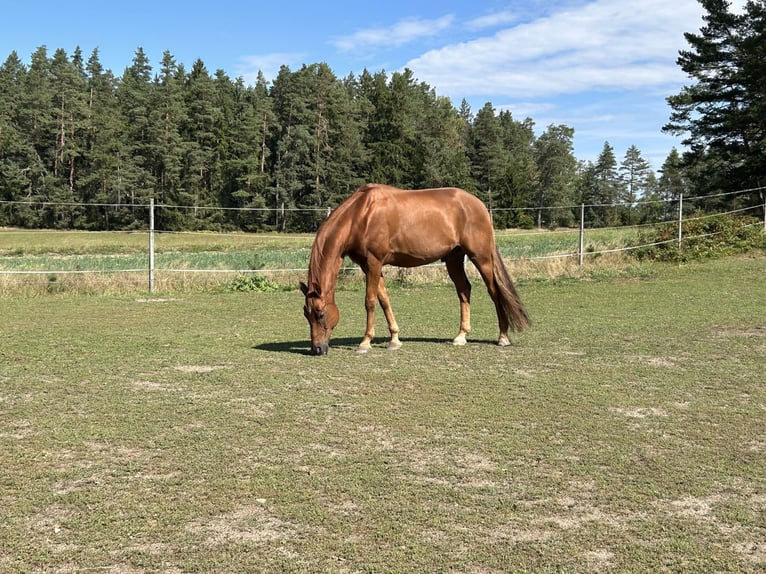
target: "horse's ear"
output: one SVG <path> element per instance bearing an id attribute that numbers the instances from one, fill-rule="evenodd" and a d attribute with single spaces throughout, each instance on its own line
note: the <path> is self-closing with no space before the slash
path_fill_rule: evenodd
<path id="1" fill-rule="evenodd" d="M 301 281 L 300 284 L 300 288 L 305 297 L 310 297 L 308 298 L 317 297 L 321 297 L 321 290 L 317 287 L 314 291 L 310 291 L 307 285 Z"/>

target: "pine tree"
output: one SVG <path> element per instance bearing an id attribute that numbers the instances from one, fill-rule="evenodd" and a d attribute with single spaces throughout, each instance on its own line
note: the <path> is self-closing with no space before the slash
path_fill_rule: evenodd
<path id="1" fill-rule="evenodd" d="M 699 32 L 685 34 L 690 49 L 679 52 L 678 64 L 695 83 L 684 87 L 679 94 L 669 97 L 668 102 L 673 111 L 664 130 L 677 135 L 687 134 L 683 143 L 691 148 L 684 159 L 686 165 L 693 167 L 688 173 L 694 178 L 697 192 L 704 195 L 716 190 L 735 190 L 766 185 L 766 127 L 763 120 L 766 108 L 766 6 L 762 0 L 745 2 L 743 14 L 732 13 L 728 0 L 699 0 L 707 13 L 703 18 L 705 23 Z"/>
<path id="2" fill-rule="evenodd" d="M 29 186 L 30 182 L 25 173 L 25 168 L 28 164 L 31 148 L 30 143 L 22 131 L 19 121 L 23 99 L 23 90 L 27 70 L 14 50 L 8 57 L 0 68 L 0 201 L 15 201 L 22 200 L 25 194 L 30 192 Z M 17 218 L 19 206 L 0 204 L 0 225 L 18 225 L 23 223 Z"/>
<path id="3" fill-rule="evenodd" d="M 606 141 L 594 167 L 594 173 L 596 180 L 598 205 L 594 210 L 599 225 L 612 226 L 619 224 L 619 213 L 616 206 L 620 196 L 621 182 L 619 176 L 617 162 L 613 147 Z"/>
<path id="4" fill-rule="evenodd" d="M 467 143 L 466 139 L 468 124 L 467 120 L 457 112 L 447 98 L 435 98 L 428 107 L 425 128 L 419 139 L 423 148 L 423 159 L 421 187 L 434 187 L 455 186 L 470 189 L 470 166 L 467 154 Z"/>
<path id="5" fill-rule="evenodd" d="M 470 154 L 472 175 L 476 182 L 477 194 L 487 205 L 491 213 L 497 203 L 494 199 L 495 193 L 502 185 L 505 173 L 504 150 L 501 138 L 500 124 L 491 103 L 487 102 L 477 113 L 473 122 Z"/>
<path id="6" fill-rule="evenodd" d="M 643 158 L 640 150 L 633 144 L 627 151 L 620 165 L 619 170 L 621 181 L 619 200 L 623 204 L 624 224 L 634 225 L 634 212 L 635 204 L 648 192 L 649 179 L 653 174 L 650 164 Z"/>
<path id="7" fill-rule="evenodd" d="M 181 203 L 195 207 L 192 216 L 214 216 L 214 212 L 206 211 L 200 212 L 197 207 L 220 205 L 217 192 L 220 188 L 220 166 L 217 162 L 219 124 L 223 121 L 222 110 L 217 106 L 214 82 L 202 61 L 198 59 L 194 63 L 186 81 L 185 93 L 187 114 L 185 124 L 182 131 L 184 139 L 187 143 L 185 160 L 186 164 L 183 185 L 184 192 L 180 195 Z"/>
<path id="8" fill-rule="evenodd" d="M 682 159 L 677 149 L 674 146 L 663 164 L 660 170 L 661 175 L 658 186 L 660 199 L 666 202 L 676 201 L 683 195 L 688 193 L 689 188 L 689 184 L 686 172 L 683 166 Z"/>
<path id="9" fill-rule="evenodd" d="M 509 227 L 515 225 L 527 226 L 525 220 L 529 212 L 520 211 L 521 208 L 527 208 L 535 205 L 539 190 L 540 176 L 533 119 L 527 118 L 522 121 L 515 120 L 510 111 L 501 111 L 498 117 L 502 150 L 503 176 L 500 182 L 503 191 L 496 199 L 497 207 L 509 209 L 495 221 L 498 227 Z"/>
<path id="10" fill-rule="evenodd" d="M 85 135 L 83 164 L 79 178 L 79 195 L 84 203 L 99 203 L 99 207 L 86 207 L 89 213 L 87 225 L 92 228 L 101 229 L 109 229 L 112 225 L 112 217 L 116 210 L 108 205 L 118 201 L 118 191 L 120 183 L 119 158 L 126 155 L 122 150 L 125 146 L 121 137 L 119 117 L 117 113 L 118 101 L 116 80 L 110 70 L 105 70 L 100 62 L 98 49 L 94 49 L 86 65 L 86 80 L 88 116 L 88 122 Z"/>
<path id="11" fill-rule="evenodd" d="M 152 173 L 153 149 L 151 138 L 151 113 L 153 105 L 151 66 L 142 48 L 138 47 L 136 51 L 131 65 L 124 72 L 119 85 L 120 137 L 122 144 L 118 151 L 118 179 L 115 188 L 116 202 L 120 204 L 131 204 L 146 205 L 154 193 L 155 179 Z M 123 208 L 113 216 L 119 217 L 122 225 L 129 227 L 146 225 L 147 213 L 143 210 L 127 209 Z"/>
<path id="12" fill-rule="evenodd" d="M 55 139 L 52 170 L 55 183 L 51 191 L 50 200 L 64 204 L 72 204 L 80 198 L 76 196 L 77 167 L 83 156 L 87 129 L 88 111 L 86 80 L 79 49 L 75 51 L 75 56 L 71 62 L 63 49 L 57 49 L 50 63 L 50 71 L 52 80 Z M 68 205 L 53 208 L 53 220 L 47 223 L 53 226 L 74 227 L 77 215 L 81 210 Z"/>
<path id="13" fill-rule="evenodd" d="M 572 226 L 574 222 L 574 214 L 571 209 L 562 209 L 573 204 L 573 183 L 577 164 L 573 154 L 573 143 L 574 129 L 561 125 L 551 125 L 546 130 L 537 140 L 535 145 L 537 168 L 539 176 L 537 192 L 537 226 L 542 228 L 543 220 L 543 208 L 557 207 L 554 213 L 549 212 L 548 225 Z"/>
<path id="14" fill-rule="evenodd" d="M 156 180 L 154 197 L 158 203 L 175 204 L 184 203 L 179 194 L 182 188 L 182 182 L 186 145 L 182 138 L 181 131 L 188 121 L 184 97 L 185 72 L 169 51 L 165 51 L 160 65 L 160 71 L 155 79 L 152 92 L 154 104 L 150 111 L 150 140 L 152 144 L 152 170 Z M 177 226 L 168 219 L 161 218 L 176 218 L 179 211 L 161 211 L 158 226 L 172 229 Z"/>
<path id="15" fill-rule="evenodd" d="M 30 66 L 26 74 L 22 95 L 22 102 L 19 112 L 19 128 L 29 142 L 29 148 L 22 169 L 28 182 L 26 197 L 31 200 L 48 200 L 54 184 L 51 168 L 55 151 L 55 125 L 53 100 L 54 96 L 49 62 L 46 46 L 41 46 L 32 54 Z M 45 225 L 45 210 L 34 205 L 24 211 L 23 220 L 25 225 L 32 226 Z"/>

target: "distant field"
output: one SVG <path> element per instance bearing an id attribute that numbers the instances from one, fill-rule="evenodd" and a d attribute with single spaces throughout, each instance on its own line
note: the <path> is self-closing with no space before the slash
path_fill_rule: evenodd
<path id="1" fill-rule="evenodd" d="M 146 289 L 149 264 L 149 237 L 147 232 L 96 232 L 36 231 L 0 229 L 0 295 L 54 292 L 128 292 Z M 190 233 L 156 233 L 155 238 L 155 265 L 158 290 L 166 292 L 220 289 L 239 272 L 260 271 L 277 283 L 293 285 L 307 268 L 313 235 Z M 497 239 L 501 253 L 509 263 L 515 276 L 522 279 L 535 279 L 596 272 L 633 265 L 620 254 L 587 255 L 588 270 L 577 269 L 578 230 L 560 231 L 498 232 Z M 635 229 L 588 230 L 584 247 L 589 253 L 622 248 L 636 233 Z M 390 276 L 407 283 L 446 279 L 442 266 L 435 270 L 389 271 Z"/>
<path id="2" fill-rule="evenodd" d="M 211 572 L 316 573 L 431 572 L 486 574 L 504 572 L 724 572 L 757 573 L 766 570 L 766 320 L 762 290 L 766 259 L 761 255 L 679 266 L 654 265 L 646 275 L 590 277 L 587 281 L 525 281 L 519 288 L 535 324 L 506 348 L 496 347 L 497 322 L 484 289 L 475 289 L 472 338 L 465 348 L 448 345 L 457 328 L 457 301 L 451 285 L 392 285 L 391 297 L 402 331 L 403 349 L 388 353 L 383 336 L 366 356 L 354 353 L 364 328 L 363 290 L 352 282 L 339 292 L 341 319 L 328 357 L 308 356 L 308 331 L 298 290 L 269 293 L 190 292 L 171 295 L 119 294 L 4 298 L 3 303 L 0 354 L 0 572 L 109 572 L 113 574 Z M 379 334 L 386 330 L 379 312 Z"/>

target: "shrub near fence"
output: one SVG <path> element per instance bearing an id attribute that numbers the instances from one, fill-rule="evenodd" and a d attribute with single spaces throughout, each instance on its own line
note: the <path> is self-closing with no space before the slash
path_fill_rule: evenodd
<path id="1" fill-rule="evenodd" d="M 750 217 L 733 217 L 729 215 L 715 215 L 694 217 L 683 221 L 682 232 L 683 241 L 679 243 L 676 239 L 676 229 L 669 225 L 659 225 L 641 233 L 638 238 L 638 246 L 635 253 L 639 260 L 683 262 L 696 259 L 730 255 L 764 247 L 765 236 L 757 219 Z"/>
<path id="2" fill-rule="evenodd" d="M 149 226 L 145 231 L 119 232 L 27 232 L 15 230 L 0 231 L 0 292 L 13 293 L 32 283 L 48 292 L 58 292 L 75 289 L 98 293 L 100 288 L 125 290 L 174 291 L 197 287 L 231 289 L 256 289 L 277 283 L 293 284 L 305 273 L 313 235 L 170 232 L 154 228 L 154 210 L 159 206 L 147 205 Z M 683 199 L 676 204 L 677 214 L 671 219 L 651 224 L 614 228 L 585 228 L 585 210 L 594 206 L 580 206 L 580 229 L 521 231 L 497 231 L 497 237 L 502 256 L 512 263 L 517 277 L 519 268 L 528 269 L 530 275 L 541 274 L 551 276 L 576 273 L 572 267 L 610 256 L 614 259 L 621 254 L 635 254 L 639 260 L 685 261 L 694 258 L 735 252 L 762 246 L 766 223 L 753 216 L 766 207 L 759 206 L 718 214 L 685 216 Z M 395 278 L 410 282 L 412 275 L 428 275 L 425 271 L 405 271 L 395 273 Z M 352 273 L 355 268 L 348 261 L 343 270 L 344 275 Z M 246 279 L 253 275 L 263 276 L 267 283 Z M 33 236 L 37 237 L 34 244 L 27 240 Z M 36 233 L 49 237 L 41 240 Z M 172 206 L 161 206 L 165 211 Z"/>

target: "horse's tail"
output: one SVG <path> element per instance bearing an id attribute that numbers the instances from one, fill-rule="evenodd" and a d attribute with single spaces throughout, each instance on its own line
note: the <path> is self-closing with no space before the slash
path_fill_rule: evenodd
<path id="1" fill-rule="evenodd" d="M 493 266 L 495 285 L 497 289 L 502 308 L 508 320 L 510 328 L 515 331 L 522 331 L 531 325 L 531 321 L 518 295 L 513 282 L 504 264 L 496 244 L 493 256 Z"/>

